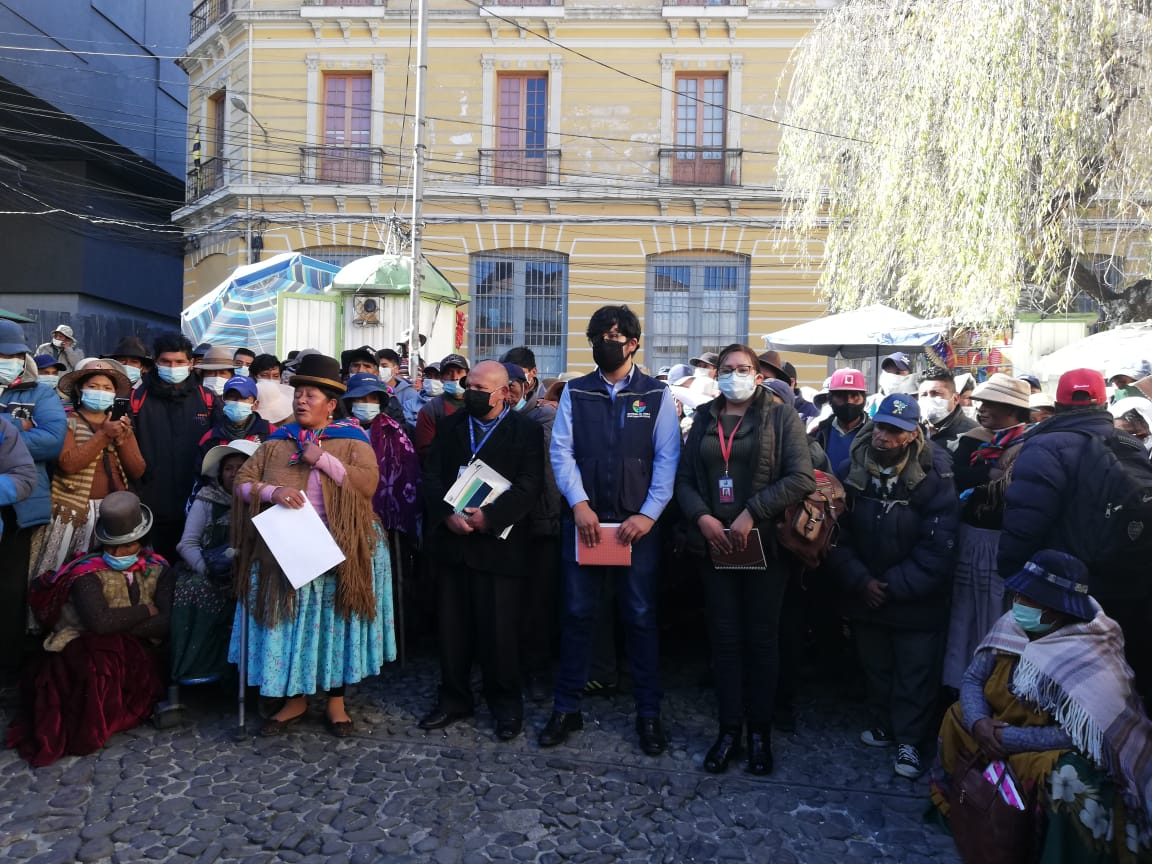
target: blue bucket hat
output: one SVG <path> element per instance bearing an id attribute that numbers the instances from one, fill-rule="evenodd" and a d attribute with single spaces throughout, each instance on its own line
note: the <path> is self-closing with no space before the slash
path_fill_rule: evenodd
<path id="1" fill-rule="evenodd" d="M 1089 600 L 1089 573 L 1085 564 L 1079 559 L 1069 554 L 1054 550 L 1043 550 L 1033 555 L 1023 568 L 1004 582 L 1005 588 L 1020 594 L 1045 607 L 1082 620 L 1090 620 L 1096 615 Z"/>
<path id="2" fill-rule="evenodd" d="M 893 394 L 885 398 L 881 403 L 873 418 L 873 423 L 886 423 L 906 431 L 912 431 L 917 428 L 920 418 L 920 413 L 917 399 L 913 396 L 905 394 Z"/>
<path id="3" fill-rule="evenodd" d="M 389 395 L 386 386 L 380 381 L 379 377 L 370 373 L 358 373 L 349 377 L 346 383 L 347 389 L 341 398 L 345 400 L 360 398 L 371 395 L 376 395 L 382 406 Z"/>
<path id="4" fill-rule="evenodd" d="M 34 356 L 34 361 L 40 373 L 47 369 L 58 368 L 62 370 L 66 370 L 66 365 L 50 354 L 43 354 Z"/>
<path id="5" fill-rule="evenodd" d="M 30 353 L 22 327 L 16 322 L 0 318 L 0 354 L 11 355 Z"/>

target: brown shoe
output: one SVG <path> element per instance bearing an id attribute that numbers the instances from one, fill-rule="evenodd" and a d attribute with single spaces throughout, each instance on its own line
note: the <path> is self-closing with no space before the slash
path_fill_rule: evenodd
<path id="1" fill-rule="evenodd" d="M 305 716 L 306 711 L 298 715 L 284 720 L 278 720 L 271 718 L 267 719 L 263 724 L 260 730 L 260 736 L 265 737 L 273 737 L 285 734 L 289 726 L 298 722 Z"/>
<path id="2" fill-rule="evenodd" d="M 343 738 L 351 737 L 354 732 L 354 724 L 352 720 L 342 721 L 335 721 L 325 716 L 325 724 L 327 728 L 334 737 Z"/>

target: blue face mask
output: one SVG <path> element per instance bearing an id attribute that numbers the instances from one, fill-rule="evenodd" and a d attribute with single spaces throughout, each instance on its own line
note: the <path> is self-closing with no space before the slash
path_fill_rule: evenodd
<path id="1" fill-rule="evenodd" d="M 253 404 L 245 402 L 232 400 L 224 402 L 223 411 L 227 419 L 235 424 L 239 424 L 245 421 L 253 413 Z"/>
<path id="2" fill-rule="evenodd" d="M 39 375 L 38 378 L 39 383 L 49 386 L 55 389 L 58 385 L 60 376 L 56 375 Z"/>
<path id="3" fill-rule="evenodd" d="M 115 397 L 115 393 L 110 391 L 83 389 L 81 392 L 81 406 L 95 412 L 103 412 L 107 411 L 112 407 Z"/>
<path id="4" fill-rule="evenodd" d="M 245 366 L 236 366 L 233 370 L 234 374 L 241 377 L 249 377 L 250 375 L 249 368 Z"/>
<path id="5" fill-rule="evenodd" d="M 164 383 L 177 384 L 184 382 L 188 377 L 191 370 L 191 366 L 176 366 L 172 367 L 164 366 L 157 366 L 157 374 Z"/>
<path id="6" fill-rule="evenodd" d="M 137 554 L 122 556 L 113 556 L 106 552 L 102 556 L 107 565 L 111 568 L 118 571 L 124 571 L 130 568 L 139 559 Z"/>
<path id="7" fill-rule="evenodd" d="M 24 370 L 24 360 L 16 358 L 7 359 L 0 359 L 0 385 L 8 385 L 14 383 Z"/>
<path id="8" fill-rule="evenodd" d="M 513 406 L 513 410 L 517 411 L 521 411 L 526 406 L 527 402 L 526 398 L 521 397 L 517 403 Z"/>
<path id="9" fill-rule="evenodd" d="M 369 423 L 377 417 L 381 411 L 381 406 L 377 403 L 356 403 L 351 406 L 351 410 L 354 417 L 363 422 Z"/>
<path id="10" fill-rule="evenodd" d="M 1042 634 L 1047 633 L 1055 627 L 1055 622 L 1048 623 L 1040 621 L 1044 610 L 1022 604 L 1018 602 L 1013 602 L 1012 613 L 1016 622 L 1025 633 Z"/>
<path id="11" fill-rule="evenodd" d="M 461 396 L 464 392 L 464 387 L 460 381 L 443 381 L 443 391 L 445 395 L 453 397 Z"/>
<path id="12" fill-rule="evenodd" d="M 131 383 L 135 384 L 138 383 L 141 377 L 141 370 L 135 366 L 125 365 L 124 370 Z"/>

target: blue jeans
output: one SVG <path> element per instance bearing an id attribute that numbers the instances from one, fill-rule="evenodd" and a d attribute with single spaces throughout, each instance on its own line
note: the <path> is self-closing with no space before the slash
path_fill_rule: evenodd
<path id="1" fill-rule="evenodd" d="M 583 567 L 575 562 L 575 528 L 573 522 L 566 520 L 561 525 L 561 555 L 563 590 L 563 604 L 560 661 L 554 696 L 554 710 L 571 714 L 579 710 L 583 688 L 587 681 L 603 573 L 610 572 L 615 579 L 618 608 L 625 633 L 627 653 L 631 669 L 638 717 L 659 717 L 661 694 L 659 680 L 659 661 L 656 607 L 656 583 L 661 547 L 657 525 L 632 547 L 632 563 L 630 567 Z"/>

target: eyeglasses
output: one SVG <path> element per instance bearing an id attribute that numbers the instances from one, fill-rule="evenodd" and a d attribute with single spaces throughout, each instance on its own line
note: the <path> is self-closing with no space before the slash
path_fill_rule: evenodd
<path id="1" fill-rule="evenodd" d="M 735 373 L 741 375 L 748 375 L 758 371 L 758 370 L 749 365 L 731 366 L 724 366 L 720 367 L 719 372 L 721 374 Z"/>
<path id="2" fill-rule="evenodd" d="M 623 334 L 619 333 L 606 332 L 598 337 L 594 337 L 589 339 L 590 344 L 594 345 L 598 341 L 625 343 L 630 339 Z"/>

